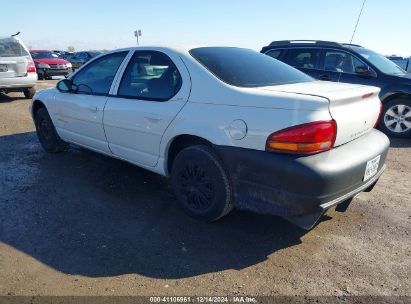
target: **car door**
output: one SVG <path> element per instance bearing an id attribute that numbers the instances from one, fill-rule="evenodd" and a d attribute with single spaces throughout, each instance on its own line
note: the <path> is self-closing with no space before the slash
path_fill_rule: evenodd
<path id="1" fill-rule="evenodd" d="M 116 96 L 110 96 L 107 102 L 104 113 L 104 126 L 109 146 L 113 154 L 121 158 L 142 166 L 153 167 L 158 161 L 161 138 L 169 125 L 188 100 L 191 84 L 188 72 L 180 57 L 173 53 L 148 50 L 146 51 L 135 51 L 122 76 L 118 81 Z"/>
<path id="2" fill-rule="evenodd" d="M 317 48 L 306 48 L 301 47 L 297 48 L 291 48 L 287 49 L 286 54 L 282 56 L 281 60 L 290 65 L 313 77 L 317 79 L 321 79 L 323 72 L 320 67 L 320 63 L 321 49 Z M 324 80 L 329 80 L 328 78 Z"/>
<path id="3" fill-rule="evenodd" d="M 320 66 L 322 71 L 320 74 L 319 79 L 321 80 L 338 82 L 340 79 L 342 68 L 341 70 L 340 64 L 344 59 L 345 53 L 341 52 L 337 50 L 325 48 L 322 51 Z"/>
<path id="4" fill-rule="evenodd" d="M 128 52 L 115 52 L 97 59 L 85 67 L 70 79 L 78 90 L 74 92 L 59 92 L 55 95 L 56 115 L 56 119 L 55 124 L 61 137 L 67 141 L 76 143 L 104 153 L 110 153 L 103 127 L 103 112 L 113 80 L 121 64 Z"/>

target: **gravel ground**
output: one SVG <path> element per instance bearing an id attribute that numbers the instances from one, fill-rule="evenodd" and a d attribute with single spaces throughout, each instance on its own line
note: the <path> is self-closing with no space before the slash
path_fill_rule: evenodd
<path id="1" fill-rule="evenodd" d="M 410 243 L 411 221 L 410 194 L 411 166 L 410 155 L 411 140 L 392 140 L 387 162 L 388 168 L 372 192 L 360 194 L 354 201 L 346 213 L 339 213 L 331 209 L 314 230 L 306 232 L 279 218 L 236 211 L 214 224 L 200 223 L 184 215 L 178 207 L 167 180 L 159 176 L 126 163 L 74 147 L 64 154 L 50 155 L 43 152 L 37 140 L 28 110 L 29 102 L 16 93 L 0 97 L 0 295 L 293 295 L 411 295 L 411 272 Z M 39 89 L 52 85 L 57 81 L 39 81 Z"/>

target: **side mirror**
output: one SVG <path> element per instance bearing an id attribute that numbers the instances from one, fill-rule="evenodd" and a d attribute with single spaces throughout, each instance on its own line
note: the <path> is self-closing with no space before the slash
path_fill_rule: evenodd
<path id="1" fill-rule="evenodd" d="M 68 93 L 71 92 L 75 92 L 77 87 L 77 86 L 74 85 L 71 80 L 67 79 L 63 79 L 57 83 L 57 88 L 59 91 Z"/>
<path id="2" fill-rule="evenodd" d="M 364 76 L 373 76 L 373 73 L 371 69 L 367 66 L 359 66 L 355 68 L 355 72 L 357 75 Z"/>

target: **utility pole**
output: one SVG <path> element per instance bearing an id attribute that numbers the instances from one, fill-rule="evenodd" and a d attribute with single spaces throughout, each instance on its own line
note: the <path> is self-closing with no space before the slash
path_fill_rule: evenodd
<path id="1" fill-rule="evenodd" d="M 134 36 L 135 36 L 137 41 L 137 45 L 139 45 L 139 38 L 142 34 L 141 35 L 141 30 L 135 30 L 134 32 Z"/>

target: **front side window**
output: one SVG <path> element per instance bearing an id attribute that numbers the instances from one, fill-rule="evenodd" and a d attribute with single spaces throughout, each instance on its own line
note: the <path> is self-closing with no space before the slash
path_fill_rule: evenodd
<path id="1" fill-rule="evenodd" d="M 361 68 L 368 67 L 367 65 L 357 58 L 348 53 L 339 51 L 330 50 L 325 52 L 324 63 L 324 70 L 328 71 L 354 74 L 357 68 Z"/>
<path id="2" fill-rule="evenodd" d="M 318 68 L 318 60 L 319 62 L 320 51 L 316 49 L 305 49 L 298 48 L 294 49 L 290 49 L 287 51 L 286 60 L 287 63 L 292 66 L 298 68 L 314 69 Z"/>
<path id="3" fill-rule="evenodd" d="M 74 76 L 73 84 L 77 86 L 79 93 L 94 94 L 108 94 L 112 83 L 119 67 L 126 56 L 128 52 L 120 52 L 107 55 L 98 59 L 86 66 Z"/>
<path id="4" fill-rule="evenodd" d="M 358 68 L 369 69 L 368 65 L 359 59 L 349 53 L 338 51 L 333 50 L 325 51 L 324 62 L 324 70 L 329 71 L 343 73 L 355 74 Z"/>
<path id="5" fill-rule="evenodd" d="M 190 50 L 190 54 L 206 68 L 218 78 L 223 81 L 231 85 L 241 87 L 259 87 L 293 83 L 314 81 L 311 77 L 286 64 L 268 56 L 248 49 L 224 47 L 203 47 Z"/>
<path id="6" fill-rule="evenodd" d="M 169 99 L 177 93 L 181 86 L 181 77 L 179 71 L 169 57 L 162 53 L 150 51 L 137 51 L 133 56 L 125 71 L 117 94 L 122 97 L 130 97 L 140 99 L 165 101 Z"/>

